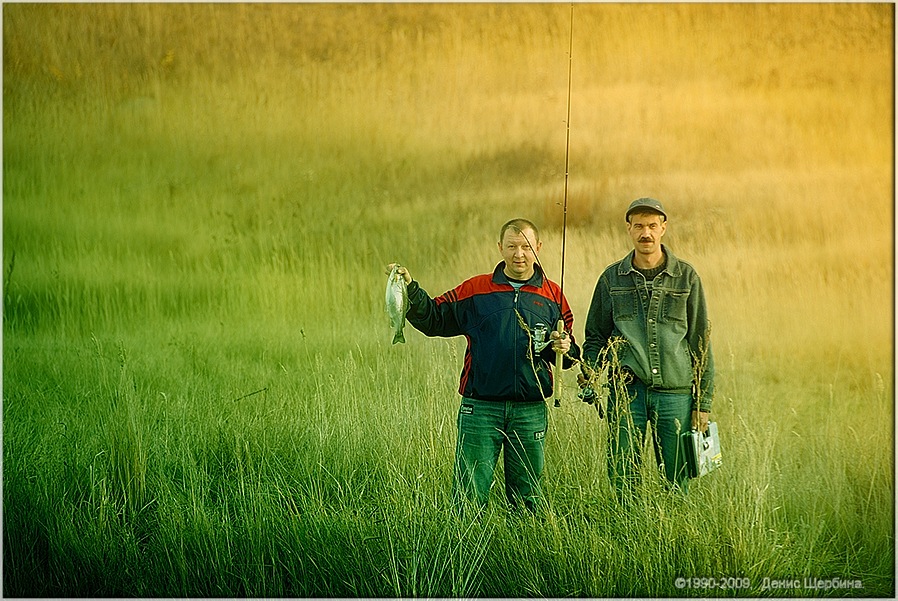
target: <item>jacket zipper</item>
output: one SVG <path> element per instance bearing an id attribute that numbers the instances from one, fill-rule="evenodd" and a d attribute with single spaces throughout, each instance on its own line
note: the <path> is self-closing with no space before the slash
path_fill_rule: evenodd
<path id="1" fill-rule="evenodd" d="M 514 395 L 517 396 L 520 391 L 518 390 L 519 384 L 517 377 L 518 371 L 518 363 L 519 359 L 516 352 L 513 352 L 514 360 L 512 377 L 514 384 Z M 520 288 L 514 287 L 515 293 L 513 301 L 513 308 L 515 316 L 516 317 L 520 315 L 518 308 L 518 301 L 520 290 Z M 518 337 L 520 335 L 519 328 L 515 328 L 515 337 L 514 346 L 516 349 Z"/>

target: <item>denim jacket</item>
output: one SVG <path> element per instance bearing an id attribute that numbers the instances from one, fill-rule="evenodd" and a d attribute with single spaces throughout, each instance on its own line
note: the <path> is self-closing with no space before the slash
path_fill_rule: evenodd
<path id="1" fill-rule="evenodd" d="M 584 357 L 589 365 L 595 365 L 601 351 L 611 338 L 622 337 L 628 342 L 619 352 L 621 364 L 652 389 L 674 392 L 692 392 L 701 411 L 710 411 L 713 393 L 714 366 L 710 343 L 710 324 L 701 280 L 691 265 L 678 259 L 662 245 L 667 258 L 667 267 L 650 283 L 633 265 L 634 251 L 621 260 L 607 267 L 598 280 L 585 325 Z M 703 369 L 693 369 L 697 359 L 704 353 Z"/>

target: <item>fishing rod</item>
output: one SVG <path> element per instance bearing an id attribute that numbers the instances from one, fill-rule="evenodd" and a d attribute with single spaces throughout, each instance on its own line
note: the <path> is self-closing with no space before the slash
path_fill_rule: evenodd
<path id="1" fill-rule="evenodd" d="M 559 310 L 563 312 L 557 324 L 557 331 L 562 337 L 565 335 L 564 330 L 563 310 L 561 306 L 563 298 L 566 237 L 567 206 L 569 178 L 570 121 L 571 111 L 573 22 L 574 4 L 571 2 L 570 15 L 570 20 L 568 80 L 567 98 L 566 132 L 563 198 L 563 217 L 560 286 L 560 293 Z M 560 407 L 561 391 L 561 378 L 563 359 L 563 353 L 556 350 L 556 356 L 554 396 L 554 407 Z"/>

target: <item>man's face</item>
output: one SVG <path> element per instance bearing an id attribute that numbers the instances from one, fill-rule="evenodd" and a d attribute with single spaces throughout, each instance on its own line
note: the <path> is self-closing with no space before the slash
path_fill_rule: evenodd
<path id="1" fill-rule="evenodd" d="M 630 220 L 627 227 L 630 236 L 633 241 L 636 252 L 645 255 L 653 255 L 661 250 L 661 240 L 666 230 L 666 222 L 661 215 L 654 213 L 635 213 L 630 215 Z"/>
<path id="2" fill-rule="evenodd" d="M 535 232 L 529 228 L 525 228 L 522 232 L 509 227 L 505 232 L 502 239 L 499 243 L 499 249 L 505 263 L 504 273 L 513 279 L 526 280 L 533 276 L 536 256 L 541 247 L 541 242 L 537 241 Z M 535 247 L 530 246 L 532 241 Z"/>

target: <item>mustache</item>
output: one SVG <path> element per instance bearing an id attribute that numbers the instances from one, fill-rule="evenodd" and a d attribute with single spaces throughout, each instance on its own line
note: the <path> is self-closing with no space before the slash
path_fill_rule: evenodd
<path id="1" fill-rule="evenodd" d="M 649 237 L 642 237 L 640 238 L 639 238 L 638 242 L 653 242 L 654 240 L 653 238 Z"/>

